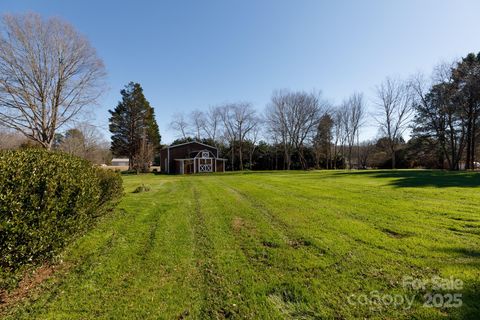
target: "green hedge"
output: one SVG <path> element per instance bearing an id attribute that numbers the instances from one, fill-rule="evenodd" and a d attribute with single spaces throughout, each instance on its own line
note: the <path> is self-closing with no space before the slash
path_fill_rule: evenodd
<path id="1" fill-rule="evenodd" d="M 101 207 L 99 211 L 101 212 L 105 209 L 108 209 L 117 204 L 123 195 L 123 181 L 120 172 L 116 172 L 108 169 L 96 168 L 96 174 L 99 179 L 100 193 L 100 201 L 99 203 Z"/>
<path id="2" fill-rule="evenodd" d="M 36 264 L 50 258 L 77 235 L 85 231 L 92 223 L 95 217 L 102 214 L 120 199 L 123 192 L 122 182 L 120 174 L 94 167 L 87 161 L 68 154 L 36 149 L 21 150 L 0 152 L 0 275 L 13 273 L 24 265 Z"/>

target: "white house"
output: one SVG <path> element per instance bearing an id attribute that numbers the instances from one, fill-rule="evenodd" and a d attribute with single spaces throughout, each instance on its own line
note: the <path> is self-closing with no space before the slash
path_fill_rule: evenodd
<path id="1" fill-rule="evenodd" d="M 127 158 L 113 158 L 111 162 L 111 165 L 114 166 L 129 166 L 129 159 Z"/>

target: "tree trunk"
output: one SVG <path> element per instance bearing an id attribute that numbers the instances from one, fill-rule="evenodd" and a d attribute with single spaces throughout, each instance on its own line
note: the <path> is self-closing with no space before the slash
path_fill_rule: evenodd
<path id="1" fill-rule="evenodd" d="M 348 169 L 351 170 L 352 170 L 352 146 L 349 146 L 348 149 Z"/>
<path id="2" fill-rule="evenodd" d="M 131 155 L 129 155 L 129 165 L 128 169 L 130 172 L 133 168 L 133 156 Z"/>
<path id="3" fill-rule="evenodd" d="M 391 151 L 392 157 L 392 169 L 396 169 L 396 154 L 394 146 Z"/>
<path id="4" fill-rule="evenodd" d="M 231 145 L 231 163 L 232 167 L 231 170 L 234 171 L 235 171 L 234 166 L 234 153 L 235 155 L 234 148 L 234 140 L 232 140 Z"/>
<path id="5" fill-rule="evenodd" d="M 468 120 L 467 131 L 467 149 L 466 158 L 465 169 L 468 170 L 470 169 L 471 151 L 471 142 L 472 138 L 471 123 L 471 119 L 470 116 Z"/>
<path id="6" fill-rule="evenodd" d="M 275 146 L 275 170 L 278 170 L 278 153 L 277 146 Z"/>
<path id="7" fill-rule="evenodd" d="M 301 148 L 296 148 L 298 149 L 300 161 L 302 169 L 305 170 L 307 169 L 306 161 L 304 155 L 303 151 L 303 147 L 299 147 Z"/>
<path id="8" fill-rule="evenodd" d="M 290 170 L 290 160 L 291 162 L 290 156 L 289 154 L 287 145 L 284 145 L 284 158 L 285 156 L 284 163 L 284 169 L 286 170 Z"/>
<path id="9" fill-rule="evenodd" d="M 239 167 L 240 171 L 243 171 L 244 167 L 243 169 L 243 162 L 242 145 L 242 141 L 240 141 L 239 144 Z"/>
<path id="10" fill-rule="evenodd" d="M 475 158 L 476 140 L 476 119 L 475 114 L 473 118 L 472 128 L 471 147 L 471 169 L 474 170 L 475 170 Z"/>
<path id="11" fill-rule="evenodd" d="M 337 146 L 336 141 L 334 146 L 333 161 L 333 167 L 335 171 L 337 168 Z"/>

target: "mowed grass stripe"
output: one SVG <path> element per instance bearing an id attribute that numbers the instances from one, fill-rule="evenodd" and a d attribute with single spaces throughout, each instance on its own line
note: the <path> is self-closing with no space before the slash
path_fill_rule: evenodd
<path id="1" fill-rule="evenodd" d="M 437 274 L 442 270 L 436 267 L 442 266 L 443 247 L 438 247 L 437 238 L 443 239 L 441 244 L 450 246 L 461 245 L 465 247 L 465 243 L 455 242 L 445 241 L 445 234 L 435 226 L 431 228 L 437 232 L 432 235 L 428 229 L 429 223 L 427 216 L 412 227 L 417 228 L 422 238 L 406 247 L 405 242 L 412 239 L 397 239 L 380 232 L 370 234 L 367 228 L 363 234 L 361 228 L 347 220 L 344 226 L 343 230 L 338 228 L 343 217 L 338 217 L 332 221 L 325 212 L 321 212 L 322 219 L 327 216 L 327 230 L 313 228 L 313 234 L 318 235 L 326 234 L 332 242 L 337 243 L 334 247 L 337 252 L 342 247 L 339 243 L 343 234 L 346 239 L 352 238 L 356 241 L 346 248 L 347 254 L 355 253 L 360 254 L 355 260 L 350 262 L 361 266 L 357 275 L 352 275 L 351 279 L 357 279 L 366 276 L 369 280 L 364 284 L 367 288 L 372 285 L 377 288 L 388 287 L 400 281 L 402 276 L 406 274 L 414 274 L 418 276 L 427 276 L 431 274 Z M 291 181 L 285 179 L 285 185 L 281 187 L 278 196 L 269 178 L 263 179 L 264 175 L 256 176 L 252 174 L 240 182 L 235 180 L 235 187 L 240 188 L 254 197 L 259 201 L 268 204 L 279 217 L 286 216 L 285 222 L 293 229 L 302 227 L 303 223 L 309 224 L 307 230 L 312 229 L 310 226 L 318 226 L 320 221 L 311 218 L 315 216 L 314 205 L 311 211 L 307 210 L 309 203 L 306 198 L 312 188 L 301 184 L 293 184 L 303 186 L 304 197 L 298 197 L 296 193 L 292 192 Z M 394 205 L 385 210 L 391 210 L 394 217 L 396 209 L 398 223 L 402 223 L 403 214 Z M 388 271 L 389 264 L 385 265 L 385 259 L 396 261 L 396 268 Z M 344 199 L 347 200 L 340 203 L 345 207 L 340 211 L 343 215 L 349 208 L 349 198 Z M 348 265 L 351 257 L 343 255 L 341 264 Z M 377 252 L 370 252 L 376 247 L 383 249 L 388 253 Z M 377 190 L 377 194 L 382 195 L 386 191 L 391 192 L 391 187 L 384 190 Z M 422 244 L 425 238 L 430 242 L 419 250 L 418 245 Z M 426 256 L 431 257 L 439 254 L 438 259 L 425 259 Z M 383 282 L 379 287 L 373 278 Z M 301 208 L 300 213 L 296 212 L 295 208 Z M 408 255 L 417 258 L 408 260 Z M 432 247 L 436 248 L 437 252 L 432 252 Z M 478 269 L 473 268 L 477 276 Z M 352 237 L 352 233 L 360 236 Z M 315 201 L 313 194 L 311 201 Z M 367 198 L 365 202 L 372 202 Z M 374 229 L 378 230 L 378 224 Z"/>
<path id="2" fill-rule="evenodd" d="M 325 215 L 337 213 L 337 219 L 341 220 L 350 218 L 364 222 L 373 227 L 373 239 L 380 243 L 395 242 L 392 238 L 401 237 L 409 238 L 405 242 L 409 242 L 417 237 L 427 237 L 432 240 L 444 239 L 443 231 L 451 232 L 452 225 L 463 223 L 444 218 L 447 214 L 452 219 L 457 218 L 456 211 L 471 209 L 471 205 L 460 203 L 456 205 L 455 201 L 451 201 L 449 206 L 446 210 L 438 209 L 442 214 L 427 214 L 427 208 L 432 211 L 428 198 L 424 196 L 424 201 L 411 201 L 409 194 L 404 199 L 400 196 L 393 200 L 389 197 L 382 197 L 382 188 L 375 188 L 374 193 L 368 197 L 368 189 L 363 188 L 363 193 L 359 196 L 355 193 L 343 192 L 347 183 L 342 181 L 342 188 L 327 183 L 324 175 L 317 176 L 316 184 L 296 184 L 292 185 L 286 180 L 281 185 L 278 181 L 273 182 L 269 179 L 267 183 L 257 183 L 249 184 L 244 188 L 248 192 L 264 195 L 270 193 L 269 199 L 279 193 L 275 201 L 265 200 L 268 203 L 281 201 L 286 198 L 283 212 L 287 218 L 296 217 L 294 224 L 304 217 L 308 218 L 310 223 L 314 222 L 320 224 L 325 220 Z M 310 204 L 320 215 L 318 220 L 313 220 L 317 215 L 306 214 L 299 217 L 288 213 L 290 209 L 303 208 Z M 255 191 L 255 188 L 261 188 L 268 192 Z M 395 190 L 400 194 L 407 191 Z M 424 245 L 417 242 L 412 246 Z M 441 201 L 446 201 L 444 196 Z M 439 202 L 433 198 L 433 202 Z M 387 190 L 391 188 L 382 187 Z M 358 188 L 352 187 L 355 191 Z M 327 199 L 323 196 L 327 194 Z"/>
<path id="3" fill-rule="evenodd" d="M 209 251 L 204 253 L 209 261 L 206 265 L 205 301 L 202 310 L 204 311 L 201 318 L 234 318 L 239 317 L 272 319 L 280 316 L 271 308 L 262 292 L 257 291 L 258 283 L 263 281 L 262 274 L 257 272 L 250 264 L 242 249 L 251 239 L 239 236 L 241 222 L 248 209 L 244 203 L 231 194 L 227 193 L 218 185 L 202 179 L 194 179 L 195 191 L 198 202 L 198 212 L 201 216 L 203 233 L 207 235 Z"/>
<path id="4" fill-rule="evenodd" d="M 188 312 L 195 314 L 200 304 L 200 295 L 191 284 L 201 280 L 196 272 L 193 245 L 193 223 L 191 214 L 192 206 L 181 198 L 189 199 L 188 185 L 181 182 L 162 183 L 158 186 L 152 183 L 152 192 L 137 194 L 131 193 L 137 182 L 132 181 L 132 185 L 126 178 L 127 194 L 116 215 L 105 221 L 95 230 L 79 241 L 71 250 L 74 256 L 71 262 L 79 265 L 61 283 L 55 291 L 58 295 L 53 298 L 41 297 L 50 302 L 45 306 L 40 302 L 35 305 L 39 311 L 39 318 L 53 319 L 92 318 L 122 318 L 134 316 L 140 318 L 157 318 L 163 314 L 167 319 Z M 30 319 L 30 315 L 19 312 L 11 318 L 23 317 Z M 128 199 L 133 198 L 140 200 L 132 202 Z"/>
<path id="5" fill-rule="evenodd" d="M 346 295 L 341 289 L 336 287 L 340 284 L 345 285 L 345 278 L 351 278 L 348 285 L 353 284 L 358 277 L 352 265 L 363 263 L 362 257 L 357 257 L 347 248 L 344 254 L 338 252 L 338 241 L 339 234 L 331 233 L 327 230 L 322 230 L 331 236 L 333 242 L 337 242 L 337 250 L 324 252 L 323 249 L 310 240 L 310 235 L 305 232 L 278 220 L 277 213 L 267 211 L 261 204 L 250 198 L 251 206 L 259 209 L 258 215 L 265 217 L 265 221 L 272 226 L 276 226 L 277 230 L 282 230 L 284 235 L 280 237 L 281 241 L 273 245 L 268 241 L 266 247 L 269 247 L 263 257 L 264 263 L 269 266 L 264 272 L 273 275 L 270 279 L 271 286 L 272 298 L 280 304 L 279 308 L 286 312 L 289 317 L 315 318 L 320 317 L 337 317 L 340 311 L 337 299 Z M 272 195 L 268 197 L 263 193 L 258 191 L 255 186 L 249 184 L 242 190 L 247 190 L 261 198 L 276 201 L 281 201 Z M 351 314 L 352 310 L 342 302 L 343 314 Z M 264 239 L 261 243 L 257 243 L 256 248 L 266 244 Z M 365 284 L 375 286 L 371 281 Z M 358 287 L 366 287 L 361 282 Z M 258 218 L 255 225 L 259 225 Z M 364 274 L 359 274 L 361 279 Z M 338 275 L 341 274 L 340 282 Z M 309 212 L 302 212 L 303 215 Z"/>
<path id="6" fill-rule="evenodd" d="M 276 302 L 278 309 L 282 311 L 287 318 L 294 317 L 310 318 L 335 316 L 331 308 L 335 303 L 330 300 L 335 295 L 325 288 L 322 283 L 316 283 L 320 286 L 314 285 L 318 277 L 333 269 L 335 274 L 342 270 L 341 263 L 348 267 L 351 262 L 348 255 L 340 256 L 335 253 L 326 253 L 309 240 L 307 234 L 294 233 L 290 227 L 282 223 L 263 207 L 242 195 L 232 187 L 223 187 L 229 189 L 248 200 L 251 209 L 246 211 L 251 211 L 254 207 L 255 218 L 247 217 L 255 221 L 250 221 L 255 227 L 267 225 L 276 230 L 276 234 L 268 234 L 268 230 L 259 230 L 256 235 L 257 240 L 255 245 L 250 247 L 250 253 L 246 253 L 257 266 L 264 264 L 264 268 L 258 271 L 266 276 L 269 284 L 264 290 L 271 300 Z M 335 286 L 335 280 L 329 284 Z M 310 290 L 315 291 L 312 295 Z"/>
<path id="7" fill-rule="evenodd" d="M 310 319 L 351 319 L 360 318 L 383 319 L 476 319 L 479 312 L 480 273 L 479 250 L 480 210 L 477 205 L 480 199 L 478 179 L 470 174 L 421 171 L 379 171 L 352 173 L 336 172 L 279 172 L 238 174 L 182 176 L 165 176 L 145 175 L 124 177 L 128 192 L 118 210 L 65 252 L 64 259 L 73 266 L 71 271 L 46 288 L 36 300 L 17 307 L 10 318 L 55 318 L 82 319 L 86 318 L 199 319 L 213 318 Z M 420 294 L 411 309 L 389 306 L 349 305 L 346 298 L 376 290 L 383 294 L 413 294 L 401 287 L 403 276 L 428 277 L 433 275 L 452 276 L 464 280 L 463 298 L 464 306 L 459 309 L 423 308 Z M 152 191 L 132 195 L 131 190 L 143 183 L 151 185 Z M 455 187 L 451 181 L 465 182 L 465 187 Z"/>

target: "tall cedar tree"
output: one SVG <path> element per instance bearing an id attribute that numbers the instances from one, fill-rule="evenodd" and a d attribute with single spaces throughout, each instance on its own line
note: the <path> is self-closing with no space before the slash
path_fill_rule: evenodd
<path id="1" fill-rule="evenodd" d="M 322 156 L 324 157 L 326 170 L 331 168 L 331 148 L 333 136 L 333 129 L 334 121 L 330 114 L 326 113 L 320 118 L 317 128 L 317 132 L 314 138 L 314 149 L 316 161 L 316 167 L 319 168 L 320 166 L 320 161 Z"/>
<path id="2" fill-rule="evenodd" d="M 108 110 L 111 115 L 109 122 L 109 128 L 112 135 L 111 151 L 116 156 L 126 156 L 129 160 L 129 170 L 144 170 L 148 169 L 150 163 L 160 147 L 161 138 L 154 114 L 154 110 L 144 96 L 142 86 L 137 83 L 131 82 L 121 91 L 122 99 L 114 110 Z M 145 148 L 149 148 L 149 159 L 145 159 Z"/>

